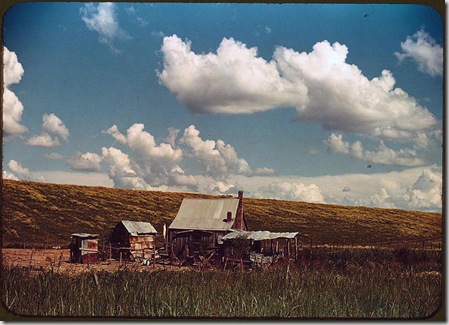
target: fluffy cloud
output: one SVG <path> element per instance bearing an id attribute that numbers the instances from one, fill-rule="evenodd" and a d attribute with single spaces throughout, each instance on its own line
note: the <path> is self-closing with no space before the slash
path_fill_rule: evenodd
<path id="1" fill-rule="evenodd" d="M 44 114 L 42 119 L 43 123 L 42 127 L 43 131 L 40 135 L 34 136 L 27 140 L 27 144 L 31 146 L 49 147 L 53 147 L 60 146 L 60 139 L 67 141 L 69 135 L 69 131 L 62 121 L 54 114 Z"/>
<path id="2" fill-rule="evenodd" d="M 174 173 L 179 174 L 183 174 L 183 170 L 179 167 L 178 163 L 184 155 L 180 149 L 175 149 L 169 144 L 165 143 L 157 144 L 154 137 L 149 133 L 144 130 L 144 125 L 136 123 L 127 130 L 127 142 L 129 147 L 133 152 L 136 157 L 136 161 L 140 173 L 147 182 L 153 186 L 158 186 L 166 184 L 169 175 Z"/>
<path id="3" fill-rule="evenodd" d="M 19 178 L 15 175 L 7 171 L 3 170 L 2 173 L 3 180 L 4 179 L 15 180 L 19 180 Z"/>
<path id="4" fill-rule="evenodd" d="M 433 76 L 442 76 L 443 72 L 443 48 L 427 33 L 422 29 L 411 36 L 407 36 L 406 41 L 401 42 L 401 48 L 403 52 L 395 52 L 395 55 L 401 63 L 404 59 L 410 59 L 416 62 L 420 71 Z"/>
<path id="5" fill-rule="evenodd" d="M 81 171 L 100 171 L 102 170 L 101 163 L 102 159 L 99 155 L 94 153 L 87 152 L 85 153 L 77 153 L 75 156 L 68 160 L 71 169 Z"/>
<path id="6" fill-rule="evenodd" d="M 174 36 L 164 38 L 161 50 L 164 56 L 163 70 L 158 73 L 159 81 L 176 95 L 178 100 L 189 107 L 193 112 L 208 113 L 247 114 L 282 107 L 296 107 L 296 118 L 300 120 L 318 122 L 328 129 L 352 132 L 383 138 L 394 132 L 396 138 L 407 140 L 413 133 L 434 128 L 438 122 L 434 116 L 424 107 L 400 88 L 395 88 L 395 79 L 390 71 L 383 70 L 381 76 L 368 80 L 357 66 L 346 63 L 349 48 L 337 42 L 331 45 L 328 41 L 316 43 L 310 53 L 296 51 L 280 46 L 274 52 L 273 59 L 269 62 L 257 56 L 257 47 L 249 48 L 244 44 L 233 39 L 223 39 L 216 53 L 198 54 L 191 51 L 191 43 Z"/>
<path id="7" fill-rule="evenodd" d="M 282 182 L 275 182 L 270 184 L 266 187 L 261 187 L 256 195 L 261 197 L 297 201 L 301 201 L 315 203 L 324 203 L 324 198 L 319 187 L 314 184 L 306 185 L 302 183 Z"/>
<path id="8" fill-rule="evenodd" d="M 31 178 L 31 174 L 28 168 L 23 167 L 20 163 L 15 160 L 11 160 L 8 162 L 8 166 L 13 174 L 10 175 L 12 180 L 13 179 L 30 180 Z"/>
<path id="9" fill-rule="evenodd" d="M 48 147 L 55 147 L 60 146 L 60 142 L 57 137 L 53 137 L 47 133 L 42 133 L 42 134 L 34 136 L 28 139 L 26 143 L 31 146 Z"/>
<path id="10" fill-rule="evenodd" d="M 24 73 L 24 69 L 18 60 L 16 53 L 10 51 L 5 47 L 3 47 L 3 73 L 4 79 L 3 108 L 3 130 L 6 141 L 12 140 L 17 137 L 28 131 L 28 129 L 20 123 L 24 108 L 22 104 L 15 94 L 9 89 L 10 85 L 19 83 Z"/>
<path id="11" fill-rule="evenodd" d="M 113 54 L 119 54 L 120 50 L 113 45 L 116 40 L 125 40 L 130 38 L 127 32 L 120 27 L 115 14 L 115 3 L 106 2 L 104 3 L 100 3 L 96 6 L 92 3 L 85 4 L 80 10 L 81 18 L 89 29 L 95 31 L 99 34 L 99 42 L 108 46 Z"/>
<path id="12" fill-rule="evenodd" d="M 251 176 L 262 175 L 267 176 L 274 175 L 274 170 L 264 167 L 252 170 L 245 159 L 239 157 L 235 149 L 230 145 L 221 140 L 202 140 L 199 132 L 193 124 L 184 130 L 182 137 L 178 139 L 180 130 L 173 128 L 168 128 L 168 136 L 164 142 L 158 144 L 153 135 L 144 130 L 144 124 L 136 123 L 127 129 L 126 136 L 122 134 L 115 125 L 103 132 L 110 135 L 121 143 L 126 144 L 129 154 L 112 147 L 108 149 L 104 148 L 102 152 L 103 160 L 110 166 L 109 174 L 116 186 L 125 187 L 168 190 L 173 191 L 190 191 L 217 194 L 232 193 L 239 189 L 239 185 L 228 181 L 229 174 Z M 200 174 L 187 174 L 181 166 L 185 157 L 188 157 L 187 165 L 200 172 Z M 128 170 L 123 174 L 119 174 L 119 170 Z"/>
<path id="13" fill-rule="evenodd" d="M 164 55 L 164 70 L 158 73 L 159 81 L 176 94 L 179 101 L 186 104 L 193 112 L 210 113 L 246 114 L 270 109 L 277 107 L 298 105 L 304 102 L 308 90 L 302 85 L 292 83 L 280 76 L 274 62 L 267 62 L 263 59 L 257 57 L 257 48 L 247 48 L 246 45 L 233 39 L 223 39 L 216 53 L 196 54 L 190 50 L 191 43 L 189 41 L 183 42 L 178 36 L 174 35 L 170 37 L 164 37 L 161 50 Z"/>
<path id="14" fill-rule="evenodd" d="M 61 119 L 60 119 L 54 114 L 44 114 L 42 119 L 43 123 L 43 127 L 42 125 L 43 130 L 50 134 L 52 134 L 56 135 L 62 139 L 66 141 L 69 135 L 69 132 L 67 128 L 64 124 Z"/>
<path id="15" fill-rule="evenodd" d="M 426 159 L 419 157 L 416 151 L 412 149 L 402 149 L 396 151 L 386 146 L 382 140 L 380 142 L 377 150 L 373 151 L 364 150 L 362 143 L 359 140 L 351 144 L 348 142 L 343 141 L 343 136 L 340 134 L 336 134 L 332 133 L 330 137 L 323 142 L 327 145 L 329 151 L 335 153 L 348 155 L 355 159 L 359 159 L 371 163 L 385 165 L 389 165 L 406 166 L 410 167 L 415 166 L 422 166 L 427 163 Z"/>
<path id="16" fill-rule="evenodd" d="M 146 189 L 147 185 L 142 178 L 138 177 L 132 166 L 132 162 L 127 154 L 124 153 L 120 150 L 112 147 L 108 148 L 102 147 L 102 158 L 105 162 L 109 164 L 109 168 L 108 172 L 109 176 L 113 181 L 115 187 L 125 188 L 142 189 Z"/>
<path id="17" fill-rule="evenodd" d="M 102 131 L 103 134 L 107 134 L 110 135 L 121 144 L 126 144 L 127 142 L 126 136 L 121 133 L 116 125 L 114 125 L 105 131 Z"/>
<path id="18" fill-rule="evenodd" d="M 123 144 L 127 144 L 132 154 L 132 158 L 128 155 L 117 149 L 112 147 L 108 149 L 103 148 L 102 154 L 104 161 L 110 165 L 109 174 L 117 186 L 144 189 L 155 188 L 168 186 L 178 182 L 182 185 L 187 185 L 192 184 L 192 180 L 185 177 L 184 172 L 178 163 L 183 158 L 183 153 L 181 149 L 175 148 L 169 143 L 163 143 L 157 144 L 154 136 L 144 130 L 144 125 L 139 123 L 134 123 L 127 131 L 127 136 L 123 135 L 115 125 L 103 132 L 109 134 Z M 123 175 L 119 171 L 123 169 L 125 172 Z"/>
<path id="19" fill-rule="evenodd" d="M 432 167 L 423 171 L 421 175 L 413 185 L 407 189 L 406 193 L 401 196 L 401 201 L 399 205 L 404 208 L 422 210 L 440 210 L 442 206 L 442 167 Z"/>
<path id="20" fill-rule="evenodd" d="M 251 170 L 245 159 L 238 157 L 234 148 L 230 145 L 225 143 L 221 140 L 203 140 L 199 135 L 200 133 L 193 124 L 187 128 L 185 130 L 180 142 L 189 146 L 194 157 L 201 165 L 205 175 L 211 176 L 215 178 L 222 179 L 231 174 L 251 175 Z"/>

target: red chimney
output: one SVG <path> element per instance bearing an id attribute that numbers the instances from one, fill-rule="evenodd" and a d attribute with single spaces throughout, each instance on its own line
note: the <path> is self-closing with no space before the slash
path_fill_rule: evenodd
<path id="1" fill-rule="evenodd" d="M 230 211 L 227 212 L 227 217 L 226 222 L 231 222 L 232 220 L 232 212 Z"/>
<path id="2" fill-rule="evenodd" d="M 238 197 L 239 201 L 235 219 L 235 222 L 233 226 L 233 229 L 240 230 L 246 230 L 243 214 L 243 191 L 239 191 L 238 193 Z"/>

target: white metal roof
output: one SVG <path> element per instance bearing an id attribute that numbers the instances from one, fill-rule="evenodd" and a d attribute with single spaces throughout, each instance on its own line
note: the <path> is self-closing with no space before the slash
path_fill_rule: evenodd
<path id="1" fill-rule="evenodd" d="M 157 233 L 157 232 L 153 226 L 148 222 L 135 221 L 123 220 L 125 221 L 121 221 L 129 233 L 146 234 Z"/>
<path id="2" fill-rule="evenodd" d="M 237 198 L 211 199 L 197 199 L 185 198 L 182 202 L 176 217 L 169 228 L 172 229 L 201 230 L 228 231 L 232 226 L 235 220 L 239 199 Z M 232 222 L 226 222 L 227 214 L 228 211 L 232 212 Z"/>
<path id="3" fill-rule="evenodd" d="M 298 234 L 298 232 L 280 232 L 258 231 L 234 231 L 229 233 L 222 237 L 222 240 L 226 240 L 240 238 L 250 239 L 256 241 L 276 239 L 282 238 L 289 239 L 295 238 Z"/>

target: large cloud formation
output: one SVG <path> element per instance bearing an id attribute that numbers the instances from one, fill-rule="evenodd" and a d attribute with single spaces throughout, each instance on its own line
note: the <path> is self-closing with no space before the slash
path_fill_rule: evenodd
<path id="1" fill-rule="evenodd" d="M 24 69 L 18 60 L 16 53 L 8 50 L 4 45 L 3 50 L 3 74 L 4 78 L 3 109 L 3 126 L 4 140 L 12 140 L 17 137 L 19 137 L 29 130 L 26 127 L 20 123 L 24 108 L 22 104 L 16 95 L 9 88 L 11 85 L 19 83 L 24 73 Z"/>
<path id="2" fill-rule="evenodd" d="M 235 148 L 221 140 L 203 140 L 200 136 L 200 132 L 193 124 L 186 128 L 179 139 L 180 130 L 172 128 L 167 129 L 169 133 L 166 142 L 157 143 L 153 135 L 144 130 L 144 124 L 136 123 L 127 129 L 126 135 L 120 132 L 116 124 L 101 133 L 109 135 L 125 146 L 124 150 L 129 150 L 129 154 L 113 147 L 107 148 L 102 148 L 102 160 L 109 165 L 109 175 L 117 187 L 127 187 L 143 189 L 184 190 L 204 192 L 217 194 L 232 193 L 239 189 L 238 184 L 228 183 L 229 175 L 242 175 L 246 176 L 263 175 L 274 175 L 274 170 L 264 167 L 260 167 L 252 170 L 247 161 L 238 155 Z M 187 174 L 181 166 L 184 158 L 188 158 L 190 163 L 194 164 L 197 173 Z"/>
<path id="3" fill-rule="evenodd" d="M 244 44 L 233 39 L 223 39 L 216 53 L 198 54 L 191 51 L 191 41 L 182 41 L 177 35 L 164 38 L 161 50 L 164 56 L 163 70 L 157 72 L 160 82 L 176 95 L 178 100 L 187 106 L 194 112 L 203 113 L 246 114 L 282 107 L 296 107 L 296 119 L 317 122 L 327 129 L 358 133 L 379 138 L 406 140 L 435 127 L 438 121 L 429 111 L 400 88 L 395 88 L 395 79 L 390 71 L 384 70 L 380 76 L 369 80 L 357 66 L 347 63 L 348 47 L 337 42 L 331 45 L 328 41 L 317 42 L 310 53 L 296 51 L 280 46 L 275 49 L 271 62 L 257 56 L 257 47 L 249 48 Z"/>
<path id="4" fill-rule="evenodd" d="M 395 52 L 395 55 L 398 59 L 401 62 L 407 59 L 410 59 L 416 62 L 420 71 L 433 76 L 442 76 L 443 72 L 443 48 L 427 33 L 422 29 L 411 36 L 407 36 L 406 41 L 400 43 L 403 53 Z"/>

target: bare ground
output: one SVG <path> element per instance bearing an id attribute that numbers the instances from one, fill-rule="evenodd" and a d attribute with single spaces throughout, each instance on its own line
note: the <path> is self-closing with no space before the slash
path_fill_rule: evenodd
<path id="1" fill-rule="evenodd" d="M 125 269 L 135 271 L 148 271 L 164 269 L 164 268 L 176 270 L 185 269 L 184 267 L 179 268 L 176 266 L 166 266 L 159 264 L 148 266 L 143 266 L 140 262 L 121 261 L 110 259 L 90 264 L 80 264 L 70 263 L 70 249 L 49 249 L 45 250 L 31 249 L 1 248 L 3 257 L 2 262 L 4 267 L 26 267 L 33 271 L 48 271 L 52 269 L 56 272 L 73 275 L 94 270 L 98 272 L 102 271 L 113 272 Z"/>

